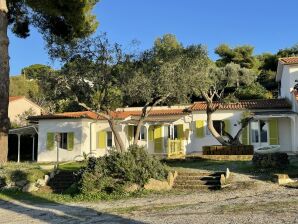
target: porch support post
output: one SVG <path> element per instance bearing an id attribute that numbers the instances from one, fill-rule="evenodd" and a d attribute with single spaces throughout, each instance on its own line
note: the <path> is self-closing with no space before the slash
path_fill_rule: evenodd
<path id="1" fill-rule="evenodd" d="M 36 136 L 32 135 L 32 161 L 36 160 L 35 159 L 35 137 Z"/>
<path id="2" fill-rule="evenodd" d="M 18 138 L 18 150 L 17 161 L 19 164 L 20 160 L 20 146 L 21 134 L 17 134 Z"/>
<path id="3" fill-rule="evenodd" d="M 290 118 L 291 120 L 291 130 L 292 146 L 292 152 L 296 153 L 296 138 L 295 140 L 296 134 L 295 136 L 296 130 L 296 124 L 295 117 L 291 116 Z"/>
<path id="4" fill-rule="evenodd" d="M 147 152 L 149 149 L 149 127 L 150 125 L 146 123 L 144 126 L 146 127 L 146 142 Z"/>

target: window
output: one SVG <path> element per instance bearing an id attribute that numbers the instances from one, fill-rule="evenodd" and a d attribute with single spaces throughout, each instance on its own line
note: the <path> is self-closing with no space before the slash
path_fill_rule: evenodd
<path id="1" fill-rule="evenodd" d="M 113 143 L 112 136 L 113 136 L 111 131 L 108 131 L 107 134 L 107 147 L 112 147 L 112 141 Z"/>
<path id="2" fill-rule="evenodd" d="M 260 120 L 258 121 L 253 121 L 250 123 L 251 135 L 251 142 L 254 143 L 268 143 L 268 122 L 266 121 Z"/>
<path id="3" fill-rule="evenodd" d="M 68 137 L 67 133 L 59 133 L 60 137 L 59 148 L 63 149 L 67 149 L 67 135 Z"/>
<path id="4" fill-rule="evenodd" d="M 140 130 L 140 134 L 139 135 L 138 140 L 145 140 L 146 138 L 146 130 L 145 126 L 142 126 Z M 134 136 L 135 136 L 137 128 L 137 126 L 134 126 Z"/>
<path id="5" fill-rule="evenodd" d="M 213 125 L 216 131 L 220 134 L 222 134 L 222 121 L 218 120 L 214 120 L 213 123 Z"/>
<path id="6" fill-rule="evenodd" d="M 173 125 L 175 126 L 168 126 L 168 138 L 173 139 L 178 139 L 178 125 Z"/>

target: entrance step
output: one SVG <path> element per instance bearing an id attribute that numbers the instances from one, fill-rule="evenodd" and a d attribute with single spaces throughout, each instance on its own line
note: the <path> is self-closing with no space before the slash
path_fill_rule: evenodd
<path id="1" fill-rule="evenodd" d="M 183 171 L 185 172 L 178 172 L 178 176 L 176 178 L 174 182 L 173 188 L 176 189 L 181 189 L 185 190 L 190 189 L 188 190 L 207 189 L 212 189 L 214 190 L 221 189 L 221 183 L 220 179 L 222 174 L 224 174 L 224 172 L 212 172 L 208 173 L 192 172 L 187 172 Z"/>

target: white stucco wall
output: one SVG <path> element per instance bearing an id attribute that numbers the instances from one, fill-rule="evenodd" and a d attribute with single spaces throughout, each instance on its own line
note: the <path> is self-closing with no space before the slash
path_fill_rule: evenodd
<path id="1" fill-rule="evenodd" d="M 291 91 L 296 84 L 298 84 L 298 65 L 284 65 L 282 73 L 280 91 L 280 95 L 282 98 L 286 98 L 291 101 L 293 100 Z"/>
<path id="2" fill-rule="evenodd" d="M 219 144 L 217 141 L 211 134 L 207 135 L 207 116 L 205 112 L 206 111 L 195 111 L 197 112 L 193 112 L 192 122 L 190 132 L 190 140 L 188 144 L 186 145 L 187 153 L 194 152 L 202 152 L 202 146 L 211 145 L 215 145 Z M 225 111 L 217 111 L 212 115 L 212 119 L 215 120 L 229 120 L 230 122 L 231 133 L 229 134 L 235 135 L 241 126 L 238 123 L 241 119 L 243 111 L 235 111 L 227 110 Z M 199 138 L 196 136 L 195 123 L 198 120 L 204 120 L 204 128 L 205 134 L 203 138 Z"/>
<path id="3" fill-rule="evenodd" d="M 56 161 L 57 157 L 57 148 L 55 144 L 54 150 L 47 150 L 46 143 L 47 145 L 47 133 L 51 132 L 52 133 L 74 132 L 74 147 L 72 151 L 70 151 L 63 149 L 59 149 L 59 161 L 67 161 L 74 160 L 78 156 L 82 155 L 83 147 L 88 136 L 83 132 L 82 125 L 82 119 L 53 119 L 49 120 L 39 120 L 38 143 L 38 162 L 45 161 Z"/>

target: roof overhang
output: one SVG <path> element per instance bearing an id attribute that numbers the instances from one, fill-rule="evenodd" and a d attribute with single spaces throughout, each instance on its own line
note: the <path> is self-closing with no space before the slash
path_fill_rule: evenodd
<path id="1" fill-rule="evenodd" d="M 254 112 L 253 114 L 253 118 L 261 119 L 262 118 L 270 119 L 271 118 L 283 118 L 297 116 L 297 113 L 292 111 L 262 111 L 258 112 Z"/>
<path id="2" fill-rule="evenodd" d="M 38 125 L 28 125 L 30 126 L 26 126 L 12 129 L 9 130 L 9 134 L 14 134 L 19 135 L 17 134 L 24 135 L 33 135 L 38 134 Z"/>
<path id="3" fill-rule="evenodd" d="M 171 115 L 167 116 L 150 116 L 146 118 L 143 122 L 145 124 L 169 124 L 173 123 L 178 120 L 185 116 L 186 115 Z M 135 116 L 130 116 L 130 117 L 122 121 L 121 124 L 133 125 L 137 125 L 139 121 L 139 117 Z"/>

